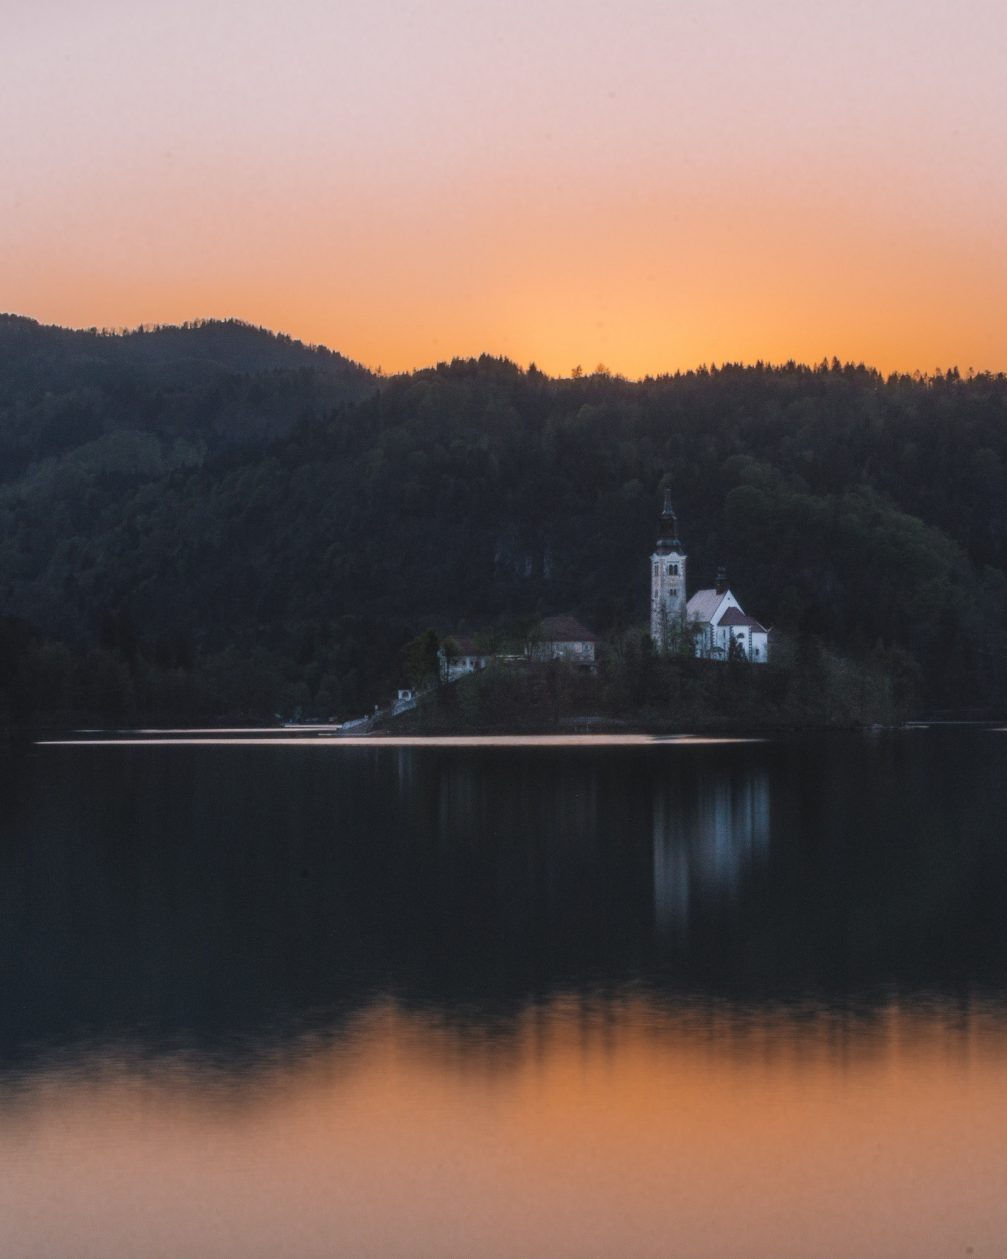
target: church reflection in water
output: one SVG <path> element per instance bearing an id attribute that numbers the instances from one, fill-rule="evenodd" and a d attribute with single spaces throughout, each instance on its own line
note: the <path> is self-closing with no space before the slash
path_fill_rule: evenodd
<path id="1" fill-rule="evenodd" d="M 768 774 L 762 769 L 740 775 L 722 772 L 698 778 L 685 787 L 681 781 L 655 784 L 653 803 L 653 868 L 655 923 L 660 932 L 682 930 L 689 922 L 690 909 L 697 898 L 730 896 L 736 891 L 744 873 L 768 851 L 770 836 L 770 791 Z"/>

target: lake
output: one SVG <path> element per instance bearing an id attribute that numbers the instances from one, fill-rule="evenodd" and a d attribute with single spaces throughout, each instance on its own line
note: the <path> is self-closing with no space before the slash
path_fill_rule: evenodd
<path id="1" fill-rule="evenodd" d="M 0 1255 L 48 1259 L 319 1256 L 523 1259 L 732 1259 L 906 1259 L 1007 1254 L 1007 732 L 983 727 L 938 728 L 747 741 L 616 739 L 406 741 L 164 733 L 0 752 Z"/>

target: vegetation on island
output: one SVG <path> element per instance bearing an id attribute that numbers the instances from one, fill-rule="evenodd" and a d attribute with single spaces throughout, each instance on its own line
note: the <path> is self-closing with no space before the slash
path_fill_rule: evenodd
<path id="1" fill-rule="evenodd" d="M 890 725 L 912 716 L 919 702 L 912 669 L 905 673 L 887 653 L 857 663 L 836 655 L 814 640 L 778 640 L 776 658 L 768 665 L 753 664 L 740 655 L 725 662 L 656 653 L 647 634 L 632 631 L 608 642 L 594 673 L 559 658 L 545 663 L 497 663 L 448 685 L 431 686 L 413 711 L 381 723 L 384 728 L 429 733 L 465 732 L 616 731 L 623 729 L 714 731 L 741 731 L 771 728 Z"/>
<path id="2" fill-rule="evenodd" d="M 416 639 L 455 632 L 503 637 L 551 612 L 573 613 L 601 638 L 596 678 L 536 679 L 525 670 L 478 679 L 436 699 L 439 720 L 469 721 L 465 711 L 537 711 L 526 689 L 553 685 L 574 698 L 541 709 L 562 721 L 587 707 L 620 719 L 793 721 L 847 723 L 939 710 L 1007 709 L 1007 378 L 1001 375 L 889 376 L 852 363 L 724 365 L 631 383 L 601 371 L 559 380 L 496 358 L 456 361 L 396 378 L 377 376 L 337 355 L 231 321 L 120 333 L 73 332 L 0 316 L 0 721 L 260 718 L 300 710 L 343 719 L 367 712 L 407 680 Z M 710 584 L 720 563 L 745 608 L 774 629 L 774 663 L 762 670 L 655 657 L 646 637 L 650 553 L 664 487 L 670 486 L 689 558 L 689 588 Z"/>

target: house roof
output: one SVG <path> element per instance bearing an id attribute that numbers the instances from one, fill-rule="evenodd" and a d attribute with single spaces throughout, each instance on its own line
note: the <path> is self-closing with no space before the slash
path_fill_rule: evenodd
<path id="1" fill-rule="evenodd" d="M 447 641 L 454 643 L 458 655 L 465 656 L 487 657 L 493 654 L 477 642 L 475 638 L 462 634 L 452 634 L 447 636 Z"/>
<path id="2" fill-rule="evenodd" d="M 546 642 L 598 642 L 594 633 L 570 615 L 559 615 L 545 618 L 540 622 L 537 628 L 537 635 L 540 640 Z"/>
<path id="3" fill-rule="evenodd" d="M 687 603 L 687 616 L 690 621 L 711 622 L 725 597 L 728 592 L 719 592 L 713 588 L 696 591 Z"/>
<path id="4" fill-rule="evenodd" d="M 748 627 L 758 632 L 768 632 L 757 620 L 745 614 L 738 608 L 732 607 L 727 609 L 718 622 L 718 626 L 741 627 Z"/>

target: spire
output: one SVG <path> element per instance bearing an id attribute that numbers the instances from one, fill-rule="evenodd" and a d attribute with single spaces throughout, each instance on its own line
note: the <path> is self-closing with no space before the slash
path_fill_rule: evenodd
<path id="1" fill-rule="evenodd" d="M 670 487 L 665 487 L 664 501 L 660 519 L 660 524 L 658 544 L 659 549 L 680 549 L 681 545 L 678 534 L 677 516 L 672 504 Z"/>

